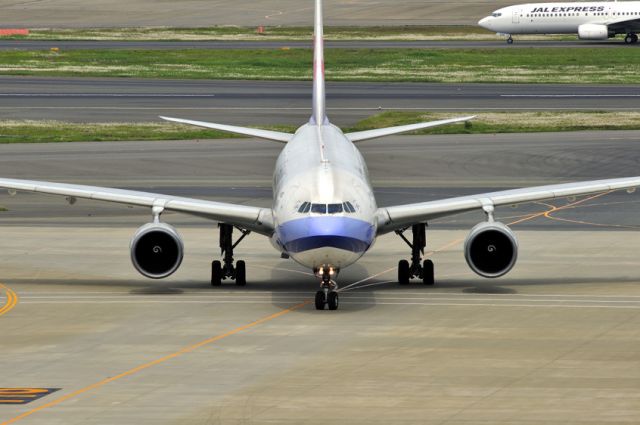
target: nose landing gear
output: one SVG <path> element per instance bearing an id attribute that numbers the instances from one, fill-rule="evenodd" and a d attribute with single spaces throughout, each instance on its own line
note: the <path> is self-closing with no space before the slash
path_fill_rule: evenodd
<path id="1" fill-rule="evenodd" d="M 324 310 L 326 305 L 329 310 L 337 310 L 339 305 L 338 287 L 337 283 L 332 278 L 338 273 L 331 267 L 320 267 L 316 273 L 322 279 L 321 286 L 320 284 L 321 290 L 316 292 L 315 301 L 315 306 L 317 310 Z"/>
<path id="2" fill-rule="evenodd" d="M 246 265 L 244 261 L 240 260 L 236 262 L 234 267 L 233 250 L 251 231 L 236 227 L 242 235 L 234 244 L 232 236 L 234 227 L 235 226 L 219 223 L 220 235 L 219 243 L 223 257 L 223 262 L 216 260 L 212 261 L 211 276 L 211 286 L 221 286 L 223 280 L 230 279 L 235 280 L 236 285 L 241 286 L 246 285 Z"/>
<path id="3" fill-rule="evenodd" d="M 411 243 L 404 235 L 404 233 L 409 227 L 395 232 L 408 244 L 412 251 L 411 264 L 406 260 L 399 261 L 398 266 L 398 282 L 401 284 L 408 284 L 412 278 L 420 278 L 425 285 L 434 285 L 434 264 L 430 259 L 426 259 L 421 263 L 422 258 L 426 244 L 426 230 L 427 224 L 423 223 L 411 226 L 412 234 L 412 239 Z"/>

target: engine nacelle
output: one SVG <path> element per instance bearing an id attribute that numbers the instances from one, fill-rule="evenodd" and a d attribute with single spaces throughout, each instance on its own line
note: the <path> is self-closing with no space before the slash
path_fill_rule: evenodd
<path id="1" fill-rule="evenodd" d="M 603 40 L 609 38 L 609 33 L 607 25 L 597 24 L 583 24 L 578 27 L 578 35 L 580 39 L 587 40 Z"/>
<path id="2" fill-rule="evenodd" d="M 184 249 L 182 239 L 173 227 L 165 223 L 149 223 L 140 227 L 133 236 L 130 246 L 132 263 L 138 272 L 147 277 L 155 279 L 159 279 L 167 277 L 174 273 L 179 267 L 183 259 Z"/>
<path id="3" fill-rule="evenodd" d="M 489 278 L 494 278 L 499 277 L 507 273 L 512 269 L 516 262 L 518 250 L 518 245 L 515 235 L 509 227 L 499 222 L 484 222 L 475 226 L 470 232 L 465 241 L 464 246 L 465 258 L 470 268 L 476 273 L 481 276 Z"/>

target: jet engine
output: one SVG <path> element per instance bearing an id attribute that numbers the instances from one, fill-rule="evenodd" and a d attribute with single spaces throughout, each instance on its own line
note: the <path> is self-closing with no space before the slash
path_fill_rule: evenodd
<path id="1" fill-rule="evenodd" d="M 465 258 L 470 268 L 476 273 L 481 276 L 489 278 L 494 278 L 499 277 L 507 273 L 512 269 L 516 262 L 518 249 L 517 241 L 514 233 L 505 224 L 498 222 L 484 222 L 475 226 L 470 232 L 465 241 L 464 246 Z"/>
<path id="2" fill-rule="evenodd" d="M 609 38 L 609 33 L 607 25 L 597 24 L 583 24 L 578 27 L 578 35 L 580 39 L 587 40 L 603 40 Z"/>
<path id="3" fill-rule="evenodd" d="M 147 277 L 155 279 L 159 279 L 167 277 L 174 273 L 179 267 L 183 259 L 184 249 L 182 239 L 173 227 L 165 223 L 149 223 L 140 227 L 133 236 L 130 247 L 131 251 L 131 259 L 134 266 L 138 272 Z"/>

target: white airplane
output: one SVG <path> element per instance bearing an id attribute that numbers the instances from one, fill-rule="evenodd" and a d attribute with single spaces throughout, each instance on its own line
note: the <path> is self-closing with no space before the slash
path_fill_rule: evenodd
<path id="1" fill-rule="evenodd" d="M 513 43 L 512 34 L 577 34 L 581 40 L 603 40 L 614 37 L 618 34 L 625 34 L 625 43 L 629 44 L 638 42 L 637 33 L 640 29 L 640 1 L 631 1 L 613 2 L 581 2 L 559 3 L 532 3 L 509 6 L 496 10 L 490 15 L 480 20 L 477 24 L 486 29 L 502 34 L 508 35 L 507 43 Z"/>
<path id="2" fill-rule="evenodd" d="M 315 298 L 316 309 L 338 309 L 337 278 L 339 271 L 358 261 L 380 235 L 395 232 L 411 246 L 411 262 L 402 259 L 398 264 L 398 282 L 405 285 L 414 277 L 429 285 L 434 285 L 434 267 L 431 260 L 422 258 L 426 243 L 425 228 L 428 220 L 475 210 L 484 211 L 487 218 L 472 229 L 464 244 L 466 263 L 479 275 L 490 278 L 500 277 L 510 271 L 516 262 L 518 246 L 514 233 L 505 225 L 494 220 L 494 209 L 498 206 L 640 187 L 640 177 L 623 178 L 534 187 L 379 208 L 370 183 L 366 164 L 355 144 L 367 140 L 452 123 L 470 120 L 472 116 L 344 134 L 339 128 L 331 124 L 326 114 L 322 14 L 322 0 L 316 0 L 314 56 L 313 103 L 311 119 L 293 134 L 173 118 L 162 118 L 172 121 L 280 142 L 284 147 L 277 161 L 274 174 L 272 209 L 118 189 L 69 184 L 0 178 L 0 186 L 10 192 L 25 191 L 66 196 L 71 204 L 78 198 L 106 201 L 150 208 L 154 220 L 135 231 L 130 247 L 133 266 L 144 276 L 157 279 L 169 276 L 177 270 L 183 258 L 183 242 L 177 231 L 170 225 L 161 221 L 161 212 L 169 210 L 205 217 L 218 222 L 223 259 L 212 261 L 211 284 L 218 287 L 224 279 L 232 279 L 238 286 L 246 283 L 245 261 L 234 261 L 233 250 L 250 231 L 266 236 L 281 254 L 312 270 L 321 283 Z M 234 227 L 242 235 L 234 243 L 232 236 Z M 410 229 L 411 241 L 403 235 Z"/>

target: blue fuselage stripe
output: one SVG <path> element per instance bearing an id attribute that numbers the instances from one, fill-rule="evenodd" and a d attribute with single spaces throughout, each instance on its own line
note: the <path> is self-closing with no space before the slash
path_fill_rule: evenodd
<path id="1" fill-rule="evenodd" d="M 357 219 L 339 216 L 312 216 L 285 222 L 276 229 L 279 241 L 288 252 L 295 253 L 321 248 L 331 247 L 358 253 L 364 253 L 371 245 L 375 236 L 375 229 L 371 223 Z"/>

